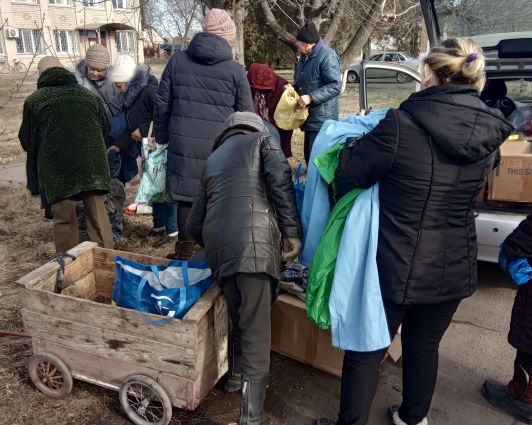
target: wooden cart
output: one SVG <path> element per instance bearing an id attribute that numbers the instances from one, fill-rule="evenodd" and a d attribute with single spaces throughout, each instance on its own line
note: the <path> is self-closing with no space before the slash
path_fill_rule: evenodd
<path id="1" fill-rule="evenodd" d="M 28 366 L 30 377 L 39 390 L 53 398 L 65 398 L 70 392 L 74 378 L 119 391 L 120 404 L 132 423 L 145 425 L 149 424 L 166 425 L 171 420 L 172 406 L 189 410 L 194 410 L 228 368 L 228 328 L 227 305 L 217 285 L 213 285 L 181 320 L 173 319 L 167 323 L 158 325 L 149 324 L 146 319 L 160 319 L 160 317 L 110 305 L 115 273 L 114 256 L 119 255 L 144 264 L 166 264 L 170 260 L 99 248 L 95 243 L 85 242 L 68 252 L 77 259 L 65 258 L 64 285 L 61 294 L 53 293 L 60 265 L 55 261 L 46 264 L 16 281 L 25 288 L 22 315 L 26 332 L 32 337 L 33 353 Z"/>

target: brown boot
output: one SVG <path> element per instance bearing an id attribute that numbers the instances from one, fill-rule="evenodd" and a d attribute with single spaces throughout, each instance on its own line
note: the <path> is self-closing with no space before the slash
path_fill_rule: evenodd
<path id="1" fill-rule="evenodd" d="M 530 378 L 532 374 L 532 368 L 526 369 L 515 361 L 514 366 L 514 375 L 511 381 L 505 387 L 504 385 L 492 380 L 485 381 L 482 390 L 484 397 L 493 405 L 507 412 L 519 420 L 528 424 L 532 424 L 532 382 Z"/>
<path id="2" fill-rule="evenodd" d="M 175 252 L 167 255 L 166 258 L 173 260 L 189 260 L 193 255 L 197 253 L 200 247 L 195 241 L 177 241 L 175 245 Z"/>

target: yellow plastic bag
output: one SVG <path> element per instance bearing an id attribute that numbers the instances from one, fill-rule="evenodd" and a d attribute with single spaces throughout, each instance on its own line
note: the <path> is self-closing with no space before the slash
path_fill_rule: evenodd
<path id="1" fill-rule="evenodd" d="M 301 109 L 297 107 L 299 96 L 295 89 L 291 87 L 284 91 L 277 105 L 274 115 L 275 124 L 280 128 L 286 130 L 292 130 L 297 129 L 305 122 L 308 117 L 308 108 L 306 107 Z"/>

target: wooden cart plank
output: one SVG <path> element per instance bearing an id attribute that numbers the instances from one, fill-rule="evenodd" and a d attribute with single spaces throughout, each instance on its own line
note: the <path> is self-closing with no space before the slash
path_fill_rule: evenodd
<path id="1" fill-rule="evenodd" d="M 194 349 L 180 347 L 142 338 L 127 334 L 99 328 L 33 312 L 23 309 L 22 315 L 27 333 L 34 337 L 59 343 L 77 350 L 142 366 L 148 366 L 189 379 L 195 379 L 199 376 L 195 366 L 196 354 Z"/>
<path id="2" fill-rule="evenodd" d="M 186 314 L 183 319 L 185 321 L 194 322 L 198 322 L 210 310 L 218 296 L 222 293 L 221 288 L 214 282 L 212 285 Z"/>
<path id="3" fill-rule="evenodd" d="M 142 313 L 132 310 L 94 302 L 38 290 L 27 291 L 22 303 L 26 310 L 74 322 L 80 322 L 94 327 L 116 332 L 120 332 L 147 339 L 186 348 L 196 348 L 196 324 L 187 323 L 174 319 L 166 323 L 155 325 L 147 323 L 145 319 L 156 320 L 161 319 L 161 316 Z"/>
<path id="4" fill-rule="evenodd" d="M 61 293 L 75 298 L 78 298 L 87 300 L 96 295 L 96 290 L 95 277 L 94 272 L 91 272 L 84 277 L 66 287 Z"/>
<path id="5" fill-rule="evenodd" d="M 171 260 L 163 258 L 150 256 L 146 255 L 136 254 L 129 252 L 100 248 L 96 248 L 94 252 L 94 262 L 95 268 L 111 269 L 115 271 L 115 256 L 121 256 L 141 264 L 150 265 L 154 264 L 159 265 L 165 265 L 169 264 Z"/>
<path id="6" fill-rule="evenodd" d="M 93 251 L 97 244 L 93 242 L 84 242 L 67 252 L 76 257 L 76 262 L 66 256 L 65 258 L 64 288 L 65 287 L 89 274 L 93 269 Z M 59 265 L 55 260 L 47 263 L 26 275 L 16 281 L 19 284 L 31 289 L 43 289 L 53 291 L 55 284 L 57 273 L 59 269 Z"/>
<path id="7" fill-rule="evenodd" d="M 228 312 L 227 303 L 225 297 L 221 296 L 215 300 L 214 309 L 214 341 L 215 361 L 217 372 L 215 376 L 216 380 L 222 377 L 227 372 L 228 368 Z"/>
<path id="8" fill-rule="evenodd" d="M 148 376 L 157 381 L 167 393 L 173 406 L 188 409 L 191 403 L 187 399 L 189 388 L 193 381 L 155 369 L 79 351 L 61 344 L 36 338 L 32 338 L 33 352 L 38 353 L 45 352 L 54 354 L 63 360 L 75 378 L 101 385 L 105 384 L 119 388 L 128 376 L 141 374 Z M 215 382 L 210 382 L 211 388 L 215 385 Z"/>

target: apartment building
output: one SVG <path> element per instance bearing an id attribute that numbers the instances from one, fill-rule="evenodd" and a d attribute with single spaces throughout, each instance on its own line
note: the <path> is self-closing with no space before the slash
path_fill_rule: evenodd
<path id="1" fill-rule="evenodd" d="M 130 54 L 140 62 L 144 62 L 143 41 L 145 34 L 141 29 L 139 0 L 0 0 L 0 61 L 7 61 L 12 65 L 14 60 L 19 60 L 27 65 L 35 66 L 40 58 L 47 55 L 57 56 L 66 66 L 71 67 L 84 55 L 89 46 L 96 43 L 106 46 L 110 53 L 112 62 L 118 54 Z"/>

